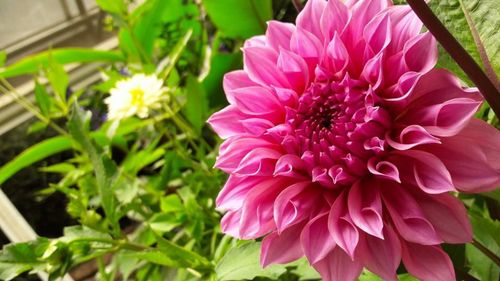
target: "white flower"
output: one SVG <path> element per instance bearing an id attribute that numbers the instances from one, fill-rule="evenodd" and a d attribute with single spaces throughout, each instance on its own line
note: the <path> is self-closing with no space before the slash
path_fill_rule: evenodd
<path id="1" fill-rule="evenodd" d="M 114 88 L 110 90 L 110 96 L 103 101 L 108 105 L 108 119 L 113 120 L 119 120 L 136 115 L 141 118 L 146 118 L 149 116 L 151 109 L 157 109 L 161 107 L 161 101 L 167 98 L 165 95 L 166 90 L 163 86 L 162 88 L 163 82 L 154 75 L 147 76 L 143 74 L 136 74 L 130 78 L 123 80 L 117 82 Z"/>

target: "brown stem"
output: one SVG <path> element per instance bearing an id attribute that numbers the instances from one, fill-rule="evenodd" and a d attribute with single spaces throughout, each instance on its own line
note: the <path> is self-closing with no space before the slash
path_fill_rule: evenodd
<path id="1" fill-rule="evenodd" d="M 297 11 L 298 12 L 300 12 L 303 8 L 303 4 L 302 6 L 301 0 L 292 0 L 292 2 L 294 6 Z"/>
<path id="2" fill-rule="evenodd" d="M 500 116 L 500 92 L 496 88 L 494 84 L 483 71 L 480 67 L 461 45 L 446 28 L 440 21 L 428 6 L 424 0 L 406 0 L 415 13 L 443 47 L 467 75 L 476 86 L 489 104 L 492 110 L 495 112 L 496 116 Z"/>
<path id="3" fill-rule="evenodd" d="M 474 238 L 471 244 L 475 247 L 490 259 L 494 262 L 495 262 L 497 266 L 500 266 L 500 257 L 499 257 L 494 253 L 492 252 L 487 248 L 475 239 Z"/>

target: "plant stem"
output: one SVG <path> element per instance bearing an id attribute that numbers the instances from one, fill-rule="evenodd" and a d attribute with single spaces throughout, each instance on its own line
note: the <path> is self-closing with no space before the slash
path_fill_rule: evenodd
<path id="1" fill-rule="evenodd" d="M 485 48 L 482 42 L 478 31 L 475 25 L 467 8 L 463 2 L 463 0 L 459 0 L 460 5 L 465 17 L 470 29 L 471 33 L 479 54 L 481 60 L 485 70 L 485 73 L 488 77 L 494 84 L 497 90 L 500 91 L 500 82 L 492 66 Z"/>
<path id="2" fill-rule="evenodd" d="M 424 0 L 406 0 L 415 13 L 443 47 L 462 69 L 477 87 L 497 116 L 500 116 L 500 93 L 493 83 L 474 60 L 439 20 L 429 7 Z"/>
<path id="3" fill-rule="evenodd" d="M 297 11 L 298 12 L 300 12 L 303 8 L 303 4 L 302 6 L 301 0 L 292 0 L 292 2 L 294 6 Z"/>
<path id="4" fill-rule="evenodd" d="M 492 252 L 478 241 L 475 239 L 474 238 L 471 244 L 475 247 L 490 259 L 498 266 L 500 266 L 500 257 L 499 257 L 494 253 Z"/>
<path id="5" fill-rule="evenodd" d="M 1 78 L 0 81 L 0 89 L 7 95 L 11 95 L 16 101 L 18 103 L 42 122 L 51 127 L 57 132 L 62 135 L 69 135 L 67 132 L 38 111 L 30 102 L 17 93 L 16 89 L 5 79 Z"/>

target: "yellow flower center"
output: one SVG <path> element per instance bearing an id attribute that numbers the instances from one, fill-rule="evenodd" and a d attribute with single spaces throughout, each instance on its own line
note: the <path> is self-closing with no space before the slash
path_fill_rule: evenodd
<path id="1" fill-rule="evenodd" d="M 139 107 L 144 106 L 144 92 L 143 90 L 139 88 L 135 88 L 130 91 L 131 99 L 131 104 Z"/>

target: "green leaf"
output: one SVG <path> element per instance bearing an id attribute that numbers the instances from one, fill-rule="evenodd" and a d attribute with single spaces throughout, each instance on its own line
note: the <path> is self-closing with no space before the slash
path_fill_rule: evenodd
<path id="1" fill-rule="evenodd" d="M 34 90 L 35 94 L 35 98 L 38 106 L 43 115 L 47 116 L 50 112 L 52 104 L 52 99 L 45 89 L 46 88 L 36 81 L 35 84 L 35 88 Z"/>
<path id="2" fill-rule="evenodd" d="M 301 259 L 297 262 L 297 267 L 291 271 L 293 273 L 299 276 L 299 280 L 320 280 L 321 278 L 318 272 L 311 266 L 307 260 L 308 259 Z"/>
<path id="3" fill-rule="evenodd" d="M 484 246 L 497 255 L 500 255 L 500 238 L 498 234 L 500 231 L 500 221 L 494 221 L 488 218 L 480 216 L 479 214 L 472 212 L 470 215 L 474 233 L 474 238 Z M 499 280 L 500 272 L 500 268 L 495 263 L 479 250 L 471 244 L 466 244 L 466 256 L 471 268 L 471 274 L 481 280 L 486 281 L 495 281 Z"/>
<path id="4" fill-rule="evenodd" d="M 111 222 L 117 236 L 119 233 L 118 219 L 116 215 L 117 200 L 113 190 L 118 174 L 116 164 L 106 155 L 102 151 L 91 139 L 88 128 L 88 123 L 85 118 L 83 110 L 78 107 L 78 105 L 74 104 L 72 110 L 72 114 L 68 123 L 68 127 L 73 138 L 77 142 L 82 146 L 83 150 L 88 153 L 93 166 L 96 179 L 97 187 L 100 197 L 102 206 L 107 217 Z"/>
<path id="5" fill-rule="evenodd" d="M 65 174 L 70 172 L 76 170 L 76 167 L 73 165 L 69 163 L 59 163 L 49 166 L 40 168 L 40 171 L 48 173 L 56 173 Z"/>
<path id="6" fill-rule="evenodd" d="M 159 36 L 163 28 L 164 24 L 170 22 L 178 20 L 184 15 L 182 0 L 151 0 L 145 2 L 143 5 L 135 10 L 131 17 L 138 19 L 134 23 L 134 33 L 141 44 L 146 54 L 151 57 L 153 53 L 154 40 Z"/>
<path id="7" fill-rule="evenodd" d="M 71 139 L 65 136 L 60 136 L 56 137 L 50 138 L 36 144 L 25 150 L 15 158 L 0 168 L 0 185 L 10 178 L 16 173 L 22 169 L 50 156 L 55 154 L 72 148 L 72 144 Z"/>
<path id="8" fill-rule="evenodd" d="M 210 269 L 211 265 L 209 261 L 205 258 L 196 253 L 185 248 L 179 246 L 170 241 L 163 238 L 164 237 L 157 236 L 156 239 L 158 244 L 157 245 L 158 249 L 169 256 L 169 257 L 188 267 L 196 269 Z"/>
<path id="9" fill-rule="evenodd" d="M 178 215 L 171 213 L 157 213 L 153 215 L 149 221 L 149 225 L 151 228 L 153 230 L 160 233 L 164 233 L 168 232 L 177 227 L 181 225 L 182 221 L 182 219 Z"/>
<path id="10" fill-rule="evenodd" d="M 157 70 L 158 76 L 162 79 L 168 79 L 169 75 L 174 69 L 174 67 L 177 62 L 190 39 L 193 33 L 193 28 L 187 30 L 183 37 L 178 41 L 172 50 L 165 59 L 161 61 L 159 65 Z"/>
<path id="11" fill-rule="evenodd" d="M 259 34 L 263 34 L 266 29 L 266 22 L 272 19 L 272 0 L 240 0 L 236 1 L 232 0 L 202 0 L 203 4 L 210 18 L 218 29 L 227 37 L 244 39 Z"/>
<path id="12" fill-rule="evenodd" d="M 500 28 L 500 14 L 497 0 L 488 0 L 484 1 L 472 0 L 441 0 L 439 1 L 429 1 L 429 5 L 433 11 L 448 29 L 474 59 L 480 65 L 484 66 L 480 58 L 478 50 L 471 32 L 471 28 L 468 23 L 464 13 L 465 10 L 471 15 L 472 23 L 478 31 L 481 40 L 492 63 L 494 70 L 500 74 L 500 46 L 498 43 L 500 39 L 500 34 L 498 31 Z M 464 81 L 469 81 L 463 72 L 445 52 L 441 49 L 438 65 L 450 69 Z"/>
<path id="13" fill-rule="evenodd" d="M 241 280 L 249 279 L 250 280 L 256 277 L 265 277 L 273 279 L 277 279 L 282 274 L 287 271 L 284 265 L 273 265 L 269 266 L 264 269 L 261 266 L 259 260 L 261 244 L 260 242 L 249 242 L 240 246 L 236 246 L 227 252 L 217 265 L 215 269 L 218 281 Z"/>
<path id="14" fill-rule="evenodd" d="M 107 240 L 111 240 L 111 236 L 109 234 L 98 231 L 85 226 L 77 225 L 79 226 L 70 226 L 64 228 L 64 233 L 63 237 L 59 238 L 58 240 L 66 243 L 70 243 L 82 239 L 92 239 Z"/>
<path id="15" fill-rule="evenodd" d="M 232 70 L 237 69 L 241 67 L 242 60 L 242 56 L 241 52 L 238 52 L 229 54 L 218 53 L 212 56 L 210 63 L 210 69 L 208 74 L 205 78 L 202 83 L 208 98 L 210 108 L 219 107 L 227 103 L 224 93 L 222 85 L 223 78 L 224 74 Z"/>
<path id="16" fill-rule="evenodd" d="M 60 64 L 77 63 L 85 63 L 98 61 L 115 62 L 124 61 L 124 57 L 119 52 L 113 51 L 104 51 L 80 48 L 61 48 L 42 52 L 35 55 L 26 57 L 18 62 L 0 70 L 0 78 L 7 78 L 27 74 L 36 73 L 41 68 L 45 68 L 49 66 L 49 58 Z"/>
<path id="17" fill-rule="evenodd" d="M 178 212 L 184 210 L 184 207 L 178 195 L 176 194 L 171 194 L 169 195 L 161 198 L 160 201 L 160 207 L 163 213 L 167 213 Z"/>
<path id="18" fill-rule="evenodd" d="M 125 13 L 127 8 L 124 1 L 122 0 L 96 0 L 96 2 L 102 10 L 106 11 L 107 12 L 120 15 Z"/>
<path id="19" fill-rule="evenodd" d="M 0 67 L 3 67 L 5 65 L 7 57 L 7 54 L 5 50 L 0 50 Z"/>
<path id="20" fill-rule="evenodd" d="M 205 118 L 208 113 L 208 103 L 204 89 L 196 78 L 190 75 L 187 80 L 186 90 L 187 94 L 187 102 L 185 106 L 184 110 L 186 117 L 193 126 L 197 133 L 200 133 L 203 126 L 204 126 L 206 118 Z"/>
<path id="21" fill-rule="evenodd" d="M 0 253 L 0 280 L 11 280 L 23 273 L 29 271 L 41 271 L 45 269 L 45 263 L 40 258 L 49 246 L 50 242 L 47 238 L 38 238 L 37 240 L 23 243 L 5 245 Z"/>
<path id="22" fill-rule="evenodd" d="M 492 66 L 498 77 L 500 74 L 500 31 L 499 33 L 500 25 L 500 6 L 498 0 L 461 0 L 463 10 L 470 15 L 472 21 L 471 23 L 472 27 L 476 29 Z"/>
<path id="23" fill-rule="evenodd" d="M 62 65 L 56 62 L 51 58 L 49 58 L 49 64 L 46 70 L 46 75 L 50 83 L 58 101 L 60 102 L 62 108 L 65 109 L 66 107 L 66 92 L 69 82 L 69 77 Z"/>

